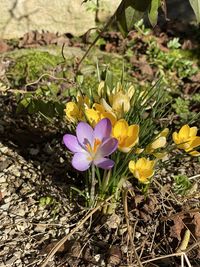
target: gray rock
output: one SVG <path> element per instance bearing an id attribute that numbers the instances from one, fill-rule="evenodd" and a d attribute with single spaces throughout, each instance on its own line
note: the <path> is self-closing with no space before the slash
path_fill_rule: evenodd
<path id="1" fill-rule="evenodd" d="M 8 168 L 11 163 L 12 163 L 11 160 L 7 159 L 3 161 L 0 161 L 0 171 L 1 173 L 4 169 Z"/>

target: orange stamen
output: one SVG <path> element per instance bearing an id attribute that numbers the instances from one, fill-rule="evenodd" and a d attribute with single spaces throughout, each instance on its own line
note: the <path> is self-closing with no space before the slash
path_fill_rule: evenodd
<path id="1" fill-rule="evenodd" d="M 92 147 L 90 143 L 87 143 L 85 146 L 87 150 L 90 154 L 95 154 L 96 153 L 99 146 L 102 142 L 98 139 L 95 139 L 94 142 L 94 146 Z"/>
<path id="2" fill-rule="evenodd" d="M 102 142 L 98 139 L 95 139 L 93 150 L 93 151 L 95 154 L 99 146 Z"/>
<path id="3" fill-rule="evenodd" d="M 85 145 L 88 152 L 91 153 L 92 153 L 92 148 L 90 144 L 91 143 L 88 143 Z"/>

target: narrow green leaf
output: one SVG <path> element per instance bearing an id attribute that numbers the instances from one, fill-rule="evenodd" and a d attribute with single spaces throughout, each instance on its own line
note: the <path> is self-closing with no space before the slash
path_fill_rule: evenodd
<path id="1" fill-rule="evenodd" d="M 200 23 L 200 0 L 189 0 L 190 3 L 194 12 L 198 23 Z"/>
<path id="2" fill-rule="evenodd" d="M 161 5 L 160 0 L 152 0 L 151 3 L 148 14 L 148 17 L 150 22 L 153 27 L 157 24 L 158 13 L 158 9 L 160 6 Z"/>

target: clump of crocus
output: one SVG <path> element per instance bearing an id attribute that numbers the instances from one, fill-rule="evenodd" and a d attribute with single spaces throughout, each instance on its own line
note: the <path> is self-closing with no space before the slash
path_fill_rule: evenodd
<path id="1" fill-rule="evenodd" d="M 199 152 L 195 150 L 194 149 L 200 146 L 200 136 L 197 136 L 197 127 L 189 127 L 189 125 L 183 125 L 177 134 L 177 132 L 174 132 L 172 136 L 173 138 L 173 140 L 179 149 L 183 149 L 184 150 L 193 156 L 199 156 L 200 154 L 200 152 Z"/>
<path id="2" fill-rule="evenodd" d="M 123 152 L 128 153 L 137 143 L 139 139 L 139 125 L 134 124 L 129 126 L 126 120 L 122 119 L 118 121 L 114 125 L 112 133 L 114 137 L 118 140 L 118 149 Z"/>
<path id="3" fill-rule="evenodd" d="M 107 157 L 113 153 L 117 149 L 118 143 L 117 139 L 112 137 L 111 136 L 112 127 L 109 119 L 105 118 L 100 121 L 93 129 L 90 125 L 84 122 L 80 122 L 77 126 L 76 131 L 76 136 L 69 134 L 64 135 L 63 140 L 64 144 L 70 151 L 74 153 L 72 161 L 72 166 L 76 169 L 80 171 L 84 171 L 88 169 L 92 164 L 103 169 L 111 169 L 114 165 L 114 161 L 108 158 Z"/>
<path id="4" fill-rule="evenodd" d="M 154 174 L 154 170 L 155 162 L 154 160 L 150 160 L 143 157 L 144 158 L 141 158 L 135 162 L 136 161 L 130 161 L 129 164 L 129 169 L 135 178 L 137 178 L 140 182 L 145 184 L 149 183 L 149 178 L 151 178 Z"/>

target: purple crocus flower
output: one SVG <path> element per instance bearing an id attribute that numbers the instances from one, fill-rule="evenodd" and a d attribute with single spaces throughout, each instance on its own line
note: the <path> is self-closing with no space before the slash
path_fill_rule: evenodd
<path id="1" fill-rule="evenodd" d="M 106 118 L 104 118 L 95 126 L 94 131 L 90 125 L 84 122 L 80 122 L 77 126 L 76 131 L 76 136 L 69 134 L 64 135 L 63 140 L 64 144 L 70 151 L 74 153 L 72 161 L 72 166 L 76 169 L 80 171 L 85 171 L 93 164 L 103 169 L 111 169 L 114 165 L 114 161 L 106 157 L 111 154 L 117 149 L 118 143 L 117 139 L 111 137 L 112 126 L 110 120 Z"/>

